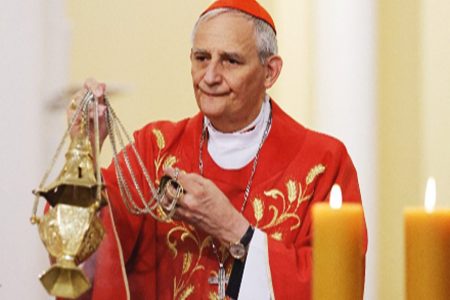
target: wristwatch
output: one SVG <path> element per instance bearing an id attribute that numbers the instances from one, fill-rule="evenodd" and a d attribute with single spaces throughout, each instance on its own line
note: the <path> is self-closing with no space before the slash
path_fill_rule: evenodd
<path id="1" fill-rule="evenodd" d="M 231 243 L 229 247 L 229 251 L 232 257 L 236 259 L 242 260 L 246 255 L 247 251 L 247 248 L 252 238 L 254 232 L 254 228 L 250 225 L 249 225 L 248 229 L 240 240 L 240 241 L 233 243 Z"/>

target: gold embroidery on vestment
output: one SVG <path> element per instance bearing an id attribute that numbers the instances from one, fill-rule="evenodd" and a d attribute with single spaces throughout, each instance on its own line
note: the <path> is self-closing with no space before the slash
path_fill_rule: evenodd
<path id="1" fill-rule="evenodd" d="M 295 183 L 293 180 L 289 180 L 286 184 L 286 185 L 288 192 L 288 199 L 291 204 L 297 199 L 297 188 Z M 299 187 L 301 188 L 301 186 L 299 183 Z"/>
<path id="2" fill-rule="evenodd" d="M 178 239 L 172 236 L 177 232 L 179 235 L 179 239 L 182 243 L 189 239 L 197 245 L 198 253 L 195 255 L 189 251 L 183 255 L 183 263 L 179 280 L 177 276 L 175 276 L 174 285 L 174 299 L 178 299 L 178 295 L 185 296 L 188 289 L 191 295 L 195 288 L 191 285 L 187 286 L 195 272 L 205 269 L 205 266 L 200 263 L 205 248 L 209 247 L 211 236 L 206 236 L 203 240 L 191 226 L 187 227 L 185 223 L 180 223 L 180 225 L 174 227 L 167 233 L 166 242 L 168 247 L 172 252 L 174 260 L 178 254 L 177 243 Z M 196 255 L 195 262 L 193 259 Z M 191 286 L 192 286 L 192 291 L 190 291 Z"/>
<path id="3" fill-rule="evenodd" d="M 160 130 L 155 128 L 152 131 L 156 138 L 158 148 L 161 150 L 164 148 L 165 148 L 165 140 L 163 135 L 161 131 Z"/>
<path id="4" fill-rule="evenodd" d="M 189 285 L 182 293 L 178 299 L 180 300 L 184 300 L 188 298 L 193 292 L 194 291 L 194 287 L 193 285 Z M 174 299 L 176 299 L 175 297 Z"/>
<path id="5" fill-rule="evenodd" d="M 253 205 L 255 220 L 256 218 L 257 224 L 262 219 L 264 212 L 264 207 L 263 203 L 260 198 L 255 198 L 252 203 Z"/>
<path id="6" fill-rule="evenodd" d="M 272 234 L 271 233 L 271 237 L 276 240 L 279 241 L 281 241 L 283 237 L 282 233 L 280 232 L 276 232 Z"/>
<path id="7" fill-rule="evenodd" d="M 208 299 L 211 300 L 219 300 L 219 298 L 217 292 L 215 292 L 211 291 L 209 294 Z"/>
<path id="8" fill-rule="evenodd" d="M 308 174 L 307 178 L 306 179 L 306 183 L 307 185 L 311 184 L 318 175 L 323 173 L 325 170 L 325 166 L 321 165 L 323 164 L 319 164 L 312 168 Z"/>
<path id="9" fill-rule="evenodd" d="M 158 129 L 153 129 L 152 131 L 156 139 L 156 143 L 158 148 L 158 153 L 156 158 L 154 161 L 155 171 L 156 184 L 159 184 L 159 174 L 161 167 L 161 166 L 166 167 L 173 167 L 178 161 L 178 159 L 173 155 L 161 154 L 164 149 L 166 144 L 164 136 L 162 132 Z"/>
<path id="10" fill-rule="evenodd" d="M 264 203 L 260 198 L 255 198 L 252 202 L 256 222 L 255 226 L 262 230 L 274 229 L 276 227 L 289 220 L 293 220 L 295 222 L 290 226 L 290 230 L 292 231 L 300 227 L 301 221 L 297 211 L 302 203 L 310 200 L 315 190 L 309 191 L 309 187 L 319 175 L 325 171 L 326 167 L 322 164 L 318 164 L 311 169 L 306 177 L 304 187 L 301 182 L 298 182 L 292 179 L 287 180 L 286 185 L 286 193 L 278 189 L 272 189 L 264 192 L 264 195 L 273 199 L 278 200 L 277 204 L 281 201 L 282 207 L 278 208 L 275 204 L 268 205 L 268 211 L 272 213 L 270 221 L 264 224 L 260 224 L 265 212 Z M 276 240 L 282 240 L 283 236 L 282 232 L 278 231 L 269 235 Z"/>
<path id="11" fill-rule="evenodd" d="M 277 206 L 273 204 L 268 204 L 260 197 L 255 197 L 251 202 L 256 222 L 255 226 L 264 231 L 276 230 L 276 227 L 290 220 L 293 222 L 289 229 L 292 231 L 300 227 L 301 221 L 297 211 L 302 203 L 311 200 L 314 190 L 310 191 L 308 189 L 311 183 L 326 170 L 324 165 L 318 164 L 309 171 L 304 181 L 304 185 L 300 182 L 290 179 L 285 182 L 286 191 L 282 191 L 278 189 L 273 189 L 263 192 L 264 196 L 277 200 Z M 192 225 L 181 222 L 170 221 L 175 226 L 169 230 L 166 236 L 166 245 L 171 252 L 174 260 L 178 257 L 178 243 L 184 243 L 188 240 L 193 241 L 197 248 L 196 251 L 183 253 L 182 264 L 178 275 L 174 276 L 173 287 L 173 299 L 187 300 L 195 291 L 195 285 L 190 283 L 194 273 L 201 270 L 205 271 L 205 267 L 201 262 L 205 249 L 211 245 L 211 237 L 207 236 L 203 238 L 200 236 Z M 166 143 L 163 133 L 158 129 L 153 129 L 152 131 L 156 139 L 156 143 L 159 151 L 154 161 L 156 177 L 158 179 L 161 167 L 174 167 L 179 160 L 173 155 L 163 154 Z M 282 231 L 278 230 L 272 233 L 269 233 L 271 238 L 280 241 L 285 237 Z M 210 291 L 208 295 L 208 299 L 213 300 L 219 299 L 216 291 Z M 224 256 L 228 253 L 227 249 L 222 244 L 219 250 Z M 264 215 L 272 214 L 268 222 L 262 223 Z M 227 275 L 231 274 L 231 265 L 227 270 Z M 278 209 L 279 203 L 281 201 L 282 207 Z M 155 182 L 159 185 L 159 179 Z"/>
<path id="12" fill-rule="evenodd" d="M 163 165 L 165 168 L 169 167 L 173 167 L 176 163 L 177 162 L 177 158 L 175 156 L 171 155 L 169 155 L 165 160 L 163 164 Z"/>
<path id="13" fill-rule="evenodd" d="M 183 263 L 180 272 L 180 277 L 175 276 L 173 284 L 173 299 L 185 300 L 193 293 L 195 289 L 194 285 L 188 283 L 195 272 L 199 270 L 203 270 L 204 266 L 199 263 L 204 249 L 209 243 L 209 237 L 207 237 L 201 241 L 195 230 L 192 226 L 181 223 L 179 225 L 174 227 L 166 234 L 166 244 L 168 248 L 172 253 L 175 260 L 178 254 L 177 243 L 178 239 L 175 237 L 171 239 L 175 233 L 179 233 L 181 242 L 184 242 L 188 239 L 193 240 L 198 247 L 198 255 L 193 264 L 194 254 L 190 252 L 183 253 Z M 161 130 L 155 128 L 152 131 L 156 139 L 156 144 L 158 149 L 158 153 L 154 161 L 155 171 L 155 178 L 158 178 L 161 171 L 161 167 L 173 167 L 178 161 L 177 156 L 162 153 L 166 145 L 165 138 Z M 169 223 L 176 224 L 172 219 Z M 157 179 L 155 184 L 159 184 L 159 179 Z"/>
<path id="14" fill-rule="evenodd" d="M 183 263 L 182 274 L 185 274 L 190 268 L 192 261 L 192 253 L 188 252 L 184 254 L 183 259 Z"/>

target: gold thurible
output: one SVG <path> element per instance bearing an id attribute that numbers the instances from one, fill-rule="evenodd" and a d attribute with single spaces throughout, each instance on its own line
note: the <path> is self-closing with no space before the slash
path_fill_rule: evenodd
<path id="1" fill-rule="evenodd" d="M 92 146 L 86 131 L 88 110 L 94 99 L 92 93 L 87 93 L 70 124 L 55 156 L 52 165 L 45 175 L 39 188 L 33 192 L 36 197 L 32 216 L 30 220 L 32 224 L 37 224 L 40 237 L 44 244 L 54 263 L 48 270 L 41 274 L 39 278 L 47 292 L 54 296 L 73 299 L 77 298 L 90 289 L 91 285 L 87 277 L 78 265 L 91 256 L 99 246 L 104 234 L 103 226 L 97 216 L 97 212 L 103 203 L 101 196 L 101 181 L 98 167 L 94 164 Z M 65 157 L 65 163 L 58 177 L 51 184 L 44 186 L 46 180 L 65 140 L 79 115 L 81 119 L 80 133 L 72 139 Z M 49 209 L 43 217 L 37 217 L 37 205 L 40 197 L 44 197 L 47 201 Z M 98 158 L 99 150 L 96 144 L 96 154 Z M 98 122 L 95 131 L 98 136 Z"/>
<path id="2" fill-rule="evenodd" d="M 51 165 L 42 179 L 38 189 L 34 190 L 35 199 L 30 222 L 38 226 L 40 236 L 54 264 L 39 277 L 48 293 L 54 296 L 73 299 L 78 298 L 91 287 L 89 280 L 78 265 L 90 257 L 101 243 L 104 233 L 104 229 L 96 214 L 107 201 L 102 198 L 102 184 L 99 165 L 92 157 L 98 158 L 100 154 L 98 101 L 89 90 L 78 104 L 73 100 L 70 108 L 75 112 L 53 158 Z M 112 108 L 108 99 L 104 96 L 104 104 L 106 108 L 106 126 L 113 152 L 113 161 L 116 172 L 117 183 L 124 206 L 134 215 L 149 215 L 160 222 L 170 222 L 177 202 L 183 193 L 183 187 L 176 179 L 162 178 L 159 188 L 155 187 L 142 159 L 130 137 Z M 46 185 L 46 181 L 61 151 L 63 145 L 78 120 L 81 120 L 80 132 L 73 137 L 65 157 L 65 164 L 59 175 L 51 184 Z M 144 197 L 143 188 L 138 182 L 135 170 L 130 167 L 130 155 L 134 155 L 138 163 L 137 170 L 144 175 L 144 181 L 150 191 L 150 197 Z M 36 216 L 40 197 L 46 198 L 49 209 L 42 217 Z M 94 146 L 90 141 L 87 127 L 91 125 L 89 121 L 89 110 L 93 105 Z M 122 148 L 121 154 L 125 163 L 125 167 L 119 163 L 118 145 Z M 127 150 L 123 142 L 125 139 L 132 148 Z M 172 199 L 166 205 L 167 194 L 172 195 Z M 132 187 L 136 190 L 138 197 L 133 196 Z M 130 180 L 125 180 L 125 172 L 130 175 Z"/>

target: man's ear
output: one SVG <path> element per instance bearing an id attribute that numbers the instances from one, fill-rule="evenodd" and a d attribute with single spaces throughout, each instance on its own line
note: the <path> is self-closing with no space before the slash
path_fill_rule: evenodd
<path id="1" fill-rule="evenodd" d="M 271 88 L 278 78 L 281 72 L 283 62 L 281 57 L 277 55 L 272 55 L 266 59 L 265 66 L 266 71 L 265 80 L 264 84 L 266 89 Z"/>

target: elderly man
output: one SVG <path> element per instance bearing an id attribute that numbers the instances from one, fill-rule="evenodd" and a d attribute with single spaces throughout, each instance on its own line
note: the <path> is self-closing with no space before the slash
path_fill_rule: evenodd
<path id="1" fill-rule="evenodd" d="M 282 59 L 277 54 L 276 29 L 271 16 L 254 0 L 220 0 L 213 3 L 200 17 L 194 29 L 191 53 L 191 71 L 195 96 L 200 112 L 194 116 L 176 123 L 164 121 L 151 123 L 135 133 L 135 145 L 155 183 L 165 174 L 175 179 L 184 189 L 170 222 L 157 222 L 149 215 L 131 215 L 124 204 L 119 190 L 114 165 L 103 171 L 110 206 L 101 212 L 107 234 L 96 256 L 92 291 L 87 296 L 93 299 L 273 299 L 311 299 L 311 208 L 314 203 L 327 200 L 333 183 L 341 184 L 345 201 L 361 202 L 355 169 L 343 144 L 331 137 L 308 130 L 291 119 L 265 92 L 276 82 L 282 67 Z M 105 92 L 105 85 L 89 79 L 85 85 L 101 101 Z M 144 176 L 138 173 L 138 178 L 144 187 Z M 149 190 L 144 188 L 147 199 L 151 196 Z"/>

